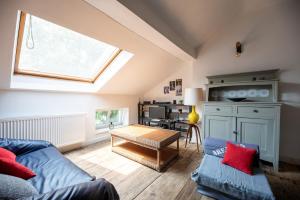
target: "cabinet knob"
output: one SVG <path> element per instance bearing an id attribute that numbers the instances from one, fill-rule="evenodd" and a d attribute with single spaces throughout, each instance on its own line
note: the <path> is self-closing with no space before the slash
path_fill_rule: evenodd
<path id="1" fill-rule="evenodd" d="M 259 111 L 255 109 L 256 110 L 253 110 L 254 113 L 258 113 Z"/>
<path id="2" fill-rule="evenodd" d="M 220 111 L 220 108 L 216 108 L 217 111 Z"/>

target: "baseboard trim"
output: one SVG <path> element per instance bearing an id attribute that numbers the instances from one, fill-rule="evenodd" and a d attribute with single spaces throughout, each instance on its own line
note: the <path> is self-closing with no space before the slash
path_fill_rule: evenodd
<path id="1" fill-rule="evenodd" d="M 89 145 L 99 142 L 106 141 L 106 140 L 110 140 L 110 134 L 107 133 L 105 134 L 102 133 L 100 136 L 90 139 L 86 141 L 78 142 L 70 144 L 67 144 L 62 146 L 58 146 L 59 151 L 63 153 L 77 149 L 88 146 Z"/>
<path id="2" fill-rule="evenodd" d="M 106 133 L 106 134 L 101 133 L 101 136 L 100 136 L 90 139 L 83 143 L 83 146 L 87 146 L 95 143 L 100 142 L 107 140 L 110 140 L 110 134 Z"/>
<path id="3" fill-rule="evenodd" d="M 60 150 L 59 151 L 63 153 L 66 152 L 76 149 L 81 148 L 83 143 L 84 142 L 79 142 L 75 143 L 62 146 L 56 147 Z"/>
<path id="4" fill-rule="evenodd" d="M 288 157 L 289 156 L 280 156 L 280 161 L 287 163 L 296 165 L 300 165 L 300 159 Z"/>

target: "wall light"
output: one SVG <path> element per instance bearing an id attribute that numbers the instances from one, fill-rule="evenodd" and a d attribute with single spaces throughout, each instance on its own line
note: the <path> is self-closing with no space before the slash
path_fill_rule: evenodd
<path id="1" fill-rule="evenodd" d="M 236 56 L 239 57 L 241 55 L 242 51 L 242 46 L 241 42 L 237 41 L 239 42 L 236 42 Z"/>

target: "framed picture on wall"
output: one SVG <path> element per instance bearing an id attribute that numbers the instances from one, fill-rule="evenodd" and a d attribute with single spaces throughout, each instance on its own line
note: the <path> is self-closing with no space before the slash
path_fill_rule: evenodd
<path id="1" fill-rule="evenodd" d="M 164 94 L 169 94 L 169 86 L 165 86 L 164 89 Z"/>
<path id="2" fill-rule="evenodd" d="M 174 91 L 175 89 L 175 81 L 170 81 L 169 85 L 169 89 L 170 91 Z"/>
<path id="3" fill-rule="evenodd" d="M 182 96 L 182 79 L 176 79 L 176 87 L 175 85 L 176 91 L 176 96 Z"/>

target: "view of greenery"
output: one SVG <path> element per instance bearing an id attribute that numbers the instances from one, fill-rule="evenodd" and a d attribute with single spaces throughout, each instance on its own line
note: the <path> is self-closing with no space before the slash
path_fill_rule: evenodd
<path id="1" fill-rule="evenodd" d="M 107 122 L 108 118 L 108 111 L 96 111 L 96 124 L 105 124 Z"/>
<path id="2" fill-rule="evenodd" d="M 110 122 L 114 122 L 112 123 L 115 124 L 121 123 L 120 120 L 120 111 L 118 110 L 112 110 L 108 111 L 96 111 L 96 118 L 95 116 L 96 122 L 96 129 L 107 127 L 110 123 Z"/>
<path id="3" fill-rule="evenodd" d="M 25 70 L 37 71 L 43 73 L 50 73 L 54 74 L 72 76 L 91 79 L 95 78 L 98 73 L 106 65 L 104 65 L 111 57 L 111 56 L 118 48 L 103 42 L 94 39 L 71 30 L 34 16 L 32 16 L 32 33 L 34 44 L 34 48 L 30 49 L 27 48 L 25 39 L 23 39 L 21 48 L 19 68 Z M 26 19 L 23 38 L 27 38 L 31 27 L 29 21 L 29 14 L 27 14 Z"/>
<path id="4" fill-rule="evenodd" d="M 109 120 L 110 118 L 110 122 L 118 122 L 119 120 L 119 110 L 111 110 Z"/>

